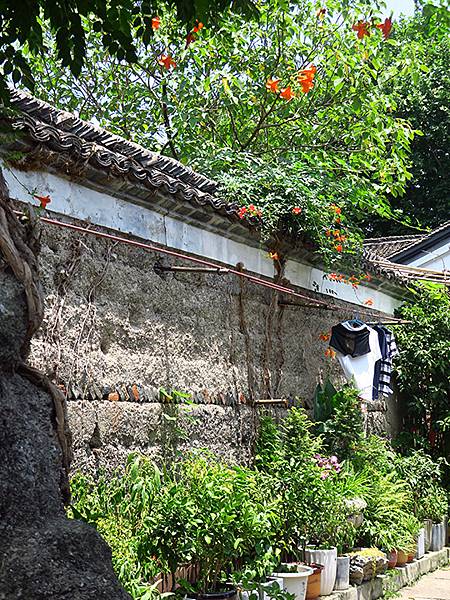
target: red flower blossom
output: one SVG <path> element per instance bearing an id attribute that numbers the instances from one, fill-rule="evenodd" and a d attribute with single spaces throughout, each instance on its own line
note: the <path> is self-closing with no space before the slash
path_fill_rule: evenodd
<path id="1" fill-rule="evenodd" d="M 279 91 L 278 85 L 281 80 L 279 79 L 268 79 L 266 83 L 266 89 L 270 92 L 274 93 L 278 93 Z"/>
<path id="2" fill-rule="evenodd" d="M 370 33 L 368 29 L 370 27 L 370 23 L 365 21 L 360 20 L 357 24 L 352 25 L 352 30 L 357 31 L 357 35 L 358 39 L 362 39 L 366 36 L 370 36 Z"/>
<path id="3" fill-rule="evenodd" d="M 248 210 L 251 212 L 256 212 L 256 209 L 254 205 L 252 204 L 251 203 L 248 207 Z"/>
<path id="4" fill-rule="evenodd" d="M 336 251 L 340 253 L 341 252 L 343 251 L 343 246 L 340 244 L 339 244 L 335 246 Z"/>
<path id="5" fill-rule="evenodd" d="M 321 332 L 321 335 L 320 333 L 319 338 L 320 340 L 325 342 L 329 340 L 330 338 L 330 334 L 327 332 Z"/>
<path id="6" fill-rule="evenodd" d="M 40 201 L 40 208 L 45 209 L 46 209 L 46 207 L 51 201 L 51 199 L 49 195 L 45 196 L 34 195 L 35 198 Z"/>
<path id="7" fill-rule="evenodd" d="M 331 235 L 331 230 L 326 230 L 325 235 L 328 237 L 332 236 Z"/>
<path id="8" fill-rule="evenodd" d="M 161 24 L 161 20 L 159 16 L 157 16 L 152 18 L 151 23 L 152 29 L 155 31 L 159 29 Z"/>
<path id="9" fill-rule="evenodd" d="M 238 212 L 238 215 L 240 219 L 242 219 L 244 218 L 246 213 L 247 213 L 247 209 L 246 207 L 242 207 Z"/>
<path id="10" fill-rule="evenodd" d="M 171 56 L 167 55 L 161 55 L 159 59 L 158 60 L 158 64 L 165 67 L 168 71 L 171 67 L 176 67 L 176 63 Z"/>
<path id="11" fill-rule="evenodd" d="M 279 256 L 277 252 L 269 252 L 268 254 L 269 258 L 270 258 L 275 261 L 275 260 L 279 260 Z"/>
<path id="12" fill-rule="evenodd" d="M 302 89 L 302 93 L 308 93 L 314 86 L 314 79 L 317 68 L 312 64 L 310 67 L 303 69 L 298 72 L 297 79 Z"/>
<path id="13" fill-rule="evenodd" d="M 382 31 L 384 39 L 386 39 L 389 37 L 392 27 L 392 21 L 390 18 L 386 18 L 384 22 L 384 23 L 377 24 L 376 27 Z"/>
<path id="14" fill-rule="evenodd" d="M 197 20 L 196 19 L 196 24 L 193 29 L 193 32 L 196 33 L 200 31 L 204 26 L 205 25 Z"/>
<path id="15" fill-rule="evenodd" d="M 373 300 L 369 298 L 370 299 L 365 300 L 364 303 L 367 306 L 371 306 L 375 303 L 374 302 Z"/>
<path id="16" fill-rule="evenodd" d="M 329 208 L 337 214 L 341 214 L 341 208 L 338 206 L 334 204 L 331 204 Z"/>
<path id="17" fill-rule="evenodd" d="M 325 351 L 325 356 L 328 358 L 334 359 L 336 355 L 335 351 L 333 349 L 329 348 Z"/>
<path id="18" fill-rule="evenodd" d="M 292 209 L 292 213 L 296 215 L 300 214 L 302 211 L 303 210 L 299 207 L 293 207 Z"/>
<path id="19" fill-rule="evenodd" d="M 340 236 L 340 230 L 333 230 L 333 232 L 332 232 L 334 237 L 337 238 Z"/>
<path id="20" fill-rule="evenodd" d="M 295 97 L 295 94 L 293 92 L 291 87 L 289 86 L 281 90 L 280 97 L 289 102 L 291 100 Z"/>

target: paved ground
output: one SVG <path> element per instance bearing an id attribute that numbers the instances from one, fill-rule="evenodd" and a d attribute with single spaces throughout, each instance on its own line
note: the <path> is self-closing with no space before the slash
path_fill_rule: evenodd
<path id="1" fill-rule="evenodd" d="M 399 592 L 401 600 L 408 600 L 412 599 L 417 600 L 450 600 L 450 566 L 447 566 L 426 575 L 419 579 L 416 584 L 402 589 Z"/>

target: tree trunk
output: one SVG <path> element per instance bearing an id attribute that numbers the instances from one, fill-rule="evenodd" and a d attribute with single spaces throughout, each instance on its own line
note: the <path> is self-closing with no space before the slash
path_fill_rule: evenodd
<path id="1" fill-rule="evenodd" d="M 13 212 L 6 183 L 0 169 L 0 600 L 26 599 L 123 600 L 131 598 L 120 586 L 112 570 L 110 549 L 93 528 L 82 522 L 67 519 L 63 506 L 70 501 L 68 476 L 71 454 L 70 433 L 66 424 L 64 396 L 45 375 L 25 363 L 29 351 L 31 338 L 42 322 L 44 301 L 38 273 L 39 226 L 32 210 L 26 226 L 19 222 Z"/>

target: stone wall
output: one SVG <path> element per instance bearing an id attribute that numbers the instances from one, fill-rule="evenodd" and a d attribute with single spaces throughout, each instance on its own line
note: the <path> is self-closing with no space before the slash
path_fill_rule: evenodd
<path id="1" fill-rule="evenodd" d="M 158 388 L 175 389 L 190 393 L 195 404 L 187 421 L 187 441 L 177 440 L 178 447 L 206 446 L 236 460 L 247 461 L 250 456 L 258 421 L 253 401 L 268 398 L 300 397 L 309 407 L 319 377 L 329 376 L 336 382 L 342 381 L 339 365 L 323 356 L 327 345 L 319 340 L 319 335 L 341 319 L 351 317 L 355 308 L 349 303 L 336 312 L 307 307 L 274 306 L 274 292 L 233 276 L 191 273 L 158 275 L 153 268 L 161 255 L 45 224 L 43 228 L 40 263 L 46 298 L 45 324 L 33 341 L 31 363 L 52 377 L 68 392 L 70 421 L 75 441 L 75 468 L 91 469 L 122 464 L 128 452 L 139 449 L 155 457 L 164 453 L 166 424 L 174 422 L 166 413 L 170 405 L 160 404 Z"/>

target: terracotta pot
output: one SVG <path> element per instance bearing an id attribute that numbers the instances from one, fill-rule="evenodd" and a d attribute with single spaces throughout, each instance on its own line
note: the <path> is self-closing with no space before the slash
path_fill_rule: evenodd
<path id="1" fill-rule="evenodd" d="M 402 567 L 406 565 L 408 558 L 408 557 L 407 553 L 402 550 L 398 550 L 397 553 L 397 567 Z"/>
<path id="2" fill-rule="evenodd" d="M 414 552 L 410 552 L 409 554 L 408 552 L 407 559 L 407 563 L 409 563 L 413 562 L 415 553 Z"/>
<path id="3" fill-rule="evenodd" d="M 308 580 L 305 600 L 316 600 L 320 596 L 321 580 L 321 574 L 325 566 L 318 564 L 314 563 L 309 566 L 313 569 L 313 573 L 308 577 Z"/>
<path id="4" fill-rule="evenodd" d="M 396 567 L 398 558 L 398 553 L 396 549 L 393 549 L 388 552 L 387 551 L 388 565 L 388 569 L 392 569 Z"/>

